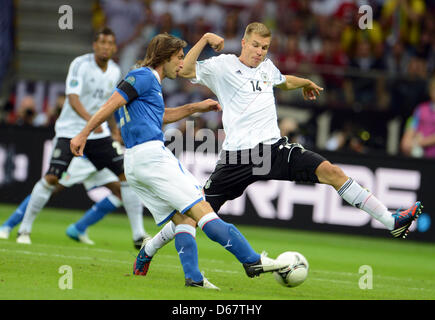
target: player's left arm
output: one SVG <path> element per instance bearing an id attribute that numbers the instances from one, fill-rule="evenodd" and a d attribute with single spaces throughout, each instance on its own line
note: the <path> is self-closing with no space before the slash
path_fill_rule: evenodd
<path id="1" fill-rule="evenodd" d="M 70 141 L 70 148 L 72 153 L 76 156 L 82 156 L 83 152 L 86 142 L 87 138 L 91 132 L 105 121 L 119 108 L 127 103 L 124 97 L 119 93 L 116 90 L 112 95 L 94 115 L 89 120 L 86 125 L 81 132 Z"/>
<path id="2" fill-rule="evenodd" d="M 275 87 L 285 90 L 292 90 L 302 88 L 303 90 L 303 95 L 305 100 L 315 100 L 316 96 L 320 95 L 320 91 L 324 89 L 317 85 L 312 81 L 308 79 L 298 77 L 289 75 L 285 75 L 285 81 L 281 84 Z"/>
<path id="3" fill-rule="evenodd" d="M 200 102 L 188 104 L 179 107 L 173 108 L 165 108 L 163 119 L 164 124 L 172 123 L 178 121 L 191 115 L 198 112 L 202 113 L 212 111 L 221 111 L 222 109 L 220 105 L 217 101 L 211 99 L 207 99 Z"/>

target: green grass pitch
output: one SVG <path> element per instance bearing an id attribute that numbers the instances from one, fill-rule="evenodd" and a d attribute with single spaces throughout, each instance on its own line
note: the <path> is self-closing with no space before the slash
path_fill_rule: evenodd
<path id="1" fill-rule="evenodd" d="M 197 232 L 200 269 L 212 283 L 221 288 L 218 292 L 196 288 L 185 288 L 182 269 L 173 242 L 160 250 L 154 258 L 147 277 L 132 276 L 132 266 L 137 254 L 132 243 L 129 223 L 125 214 L 110 214 L 88 230 L 90 238 L 96 242 L 96 246 L 88 246 L 70 240 L 65 234 L 66 227 L 82 215 L 81 211 L 45 208 L 34 224 L 32 236 L 32 245 L 22 245 L 15 243 L 16 227 L 8 240 L 0 240 L 0 299 L 97 300 L 137 300 L 298 300 L 384 299 L 389 300 L 404 299 L 435 300 L 435 248 L 434 244 L 412 242 L 412 233 L 407 241 L 392 239 L 386 231 L 385 238 L 378 238 L 245 226 L 238 226 L 257 252 L 265 250 L 272 258 L 285 251 L 297 251 L 305 255 L 310 264 L 309 275 L 305 283 L 295 288 L 286 288 L 278 285 L 271 273 L 252 279 L 246 276 L 242 267 L 232 255 L 210 240 L 201 232 Z M 70 266 L 72 273 L 72 289 L 60 289 L 63 274 L 59 272 L 59 268 L 65 265 Z M 15 205 L 0 205 L 0 218 L 1 224 L 14 209 Z M 150 217 L 145 216 L 145 228 L 154 235 L 158 229 Z M 360 289 L 360 284 L 370 285 L 367 271 L 360 266 L 370 266 L 372 273 L 372 288 Z"/>

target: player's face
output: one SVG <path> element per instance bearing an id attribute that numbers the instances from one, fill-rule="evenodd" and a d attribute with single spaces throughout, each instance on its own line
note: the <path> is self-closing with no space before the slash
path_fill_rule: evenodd
<path id="1" fill-rule="evenodd" d="M 170 60 L 163 65 L 163 68 L 165 77 L 167 77 L 171 79 L 175 79 L 178 75 L 178 72 L 182 69 L 184 61 L 184 54 L 183 49 L 180 49 L 177 53 L 172 56 Z"/>
<path id="2" fill-rule="evenodd" d="M 254 33 L 246 38 L 242 39 L 242 49 L 240 59 L 243 63 L 250 67 L 256 67 L 264 60 L 270 46 L 271 41 L 271 37 L 263 37 Z"/>
<path id="3" fill-rule="evenodd" d="M 100 34 L 97 40 L 98 41 L 94 41 L 93 46 L 94 52 L 98 60 L 108 61 L 113 55 L 116 51 L 116 46 L 115 39 L 113 35 L 108 35 Z"/>

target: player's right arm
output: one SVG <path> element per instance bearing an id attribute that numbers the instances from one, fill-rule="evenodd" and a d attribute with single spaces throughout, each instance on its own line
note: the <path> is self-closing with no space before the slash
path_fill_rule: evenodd
<path id="1" fill-rule="evenodd" d="M 185 57 L 184 60 L 183 68 L 179 71 L 178 75 L 181 77 L 191 79 L 196 77 L 196 63 L 202 51 L 208 43 L 215 51 L 220 52 L 224 47 L 224 39 L 216 34 L 210 33 L 205 33 L 201 38 L 189 51 Z"/>
<path id="2" fill-rule="evenodd" d="M 188 104 L 179 107 L 171 108 L 165 108 L 163 119 L 163 123 L 166 124 L 175 122 L 185 118 L 197 112 L 202 113 L 212 111 L 221 111 L 222 109 L 219 103 L 212 99 L 207 99 L 200 102 Z"/>
<path id="3" fill-rule="evenodd" d="M 86 142 L 87 138 L 92 131 L 99 126 L 105 121 L 119 108 L 127 103 L 126 99 L 118 92 L 116 90 L 112 95 L 106 102 L 90 119 L 87 123 L 83 130 L 76 136 L 71 140 L 70 145 L 71 152 L 76 156 L 83 156 L 83 152 Z"/>
<path id="4" fill-rule="evenodd" d="M 73 60 L 73 61 L 70 65 L 68 73 L 66 80 L 66 96 L 70 105 L 75 112 L 82 118 L 87 121 L 91 118 L 92 115 L 88 113 L 86 109 L 79 99 L 82 93 L 82 90 L 85 85 L 86 61 L 88 57 L 82 56 Z M 96 132 L 98 133 L 102 132 L 102 128 L 97 128 Z"/>

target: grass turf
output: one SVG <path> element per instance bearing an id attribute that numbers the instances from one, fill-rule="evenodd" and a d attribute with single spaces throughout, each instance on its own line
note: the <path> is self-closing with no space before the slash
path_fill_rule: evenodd
<path id="1" fill-rule="evenodd" d="M 0 240 L 0 300 L 14 299 L 25 300 L 39 299 L 122 300 L 126 299 L 165 300 L 302 300 L 380 299 L 393 300 L 400 299 L 435 300 L 435 246 L 429 243 L 418 243 L 408 239 L 404 241 L 390 238 L 386 232 L 385 238 L 379 238 L 245 226 L 237 226 L 258 252 L 266 250 L 272 258 L 285 251 L 297 251 L 305 255 L 310 264 L 309 275 L 305 283 L 295 288 L 286 288 L 278 285 L 271 273 L 252 279 L 246 277 L 243 268 L 231 254 L 206 238 L 202 232 L 197 232 L 200 269 L 212 283 L 221 288 L 218 292 L 193 288 L 185 288 L 183 273 L 173 242 L 161 249 L 152 262 L 147 277 L 132 276 L 132 265 L 138 252 L 133 246 L 129 224 L 125 214 L 110 214 L 94 226 L 88 229 L 89 236 L 96 242 L 96 246 L 87 246 L 71 240 L 65 235 L 66 226 L 82 217 L 82 211 L 45 208 L 35 222 L 32 234 L 32 246 L 15 243 L 16 227 L 8 240 Z M 60 290 L 59 282 L 63 283 L 59 268 L 64 265 L 70 266 L 72 271 L 72 289 Z M 361 289 L 359 284 L 367 274 L 359 272 L 361 266 L 370 266 L 373 272 L 372 289 Z M 0 224 L 4 221 L 16 207 L 12 205 L 0 205 Z M 145 227 L 152 235 L 159 230 L 151 218 L 145 216 Z"/>

